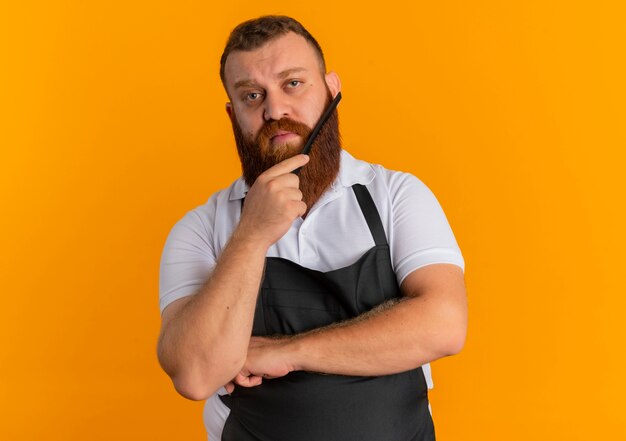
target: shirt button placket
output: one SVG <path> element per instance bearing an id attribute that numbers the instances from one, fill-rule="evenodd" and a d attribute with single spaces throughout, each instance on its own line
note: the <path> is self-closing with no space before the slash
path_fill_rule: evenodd
<path id="1" fill-rule="evenodd" d="M 301 227 L 299 234 L 299 244 L 300 264 L 304 266 L 304 260 L 306 256 L 308 248 L 306 236 L 307 236 L 307 228 L 305 227 Z"/>

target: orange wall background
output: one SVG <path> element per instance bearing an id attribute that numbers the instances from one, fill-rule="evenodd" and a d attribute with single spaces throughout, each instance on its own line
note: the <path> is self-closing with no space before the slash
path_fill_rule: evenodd
<path id="1" fill-rule="evenodd" d="M 417 175 L 434 191 L 445 210 L 466 259 L 470 320 L 467 344 L 462 354 L 433 363 L 435 389 L 430 393 L 439 440 L 555 440 L 626 439 L 625 295 L 623 285 L 626 95 L 626 16 L 622 1 L 519 1 L 342 3 L 323 0 L 311 3 L 235 1 L 216 4 L 204 1 L 2 2 L 0 8 L 0 278 L 3 295 L 0 310 L 0 440 L 199 440 L 205 437 L 201 418 L 202 404 L 180 398 L 158 365 L 155 350 L 160 321 L 158 306 L 158 265 L 165 238 L 176 221 L 240 174 L 218 74 L 219 57 L 229 31 L 242 20 L 267 13 L 285 13 L 300 19 L 323 45 L 328 65 L 342 77 L 344 97 L 340 110 L 344 145 L 354 156 Z"/>

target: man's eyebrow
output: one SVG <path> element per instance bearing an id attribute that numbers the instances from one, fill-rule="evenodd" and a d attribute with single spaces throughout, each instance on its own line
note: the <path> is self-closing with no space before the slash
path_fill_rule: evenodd
<path id="1" fill-rule="evenodd" d="M 286 78 L 295 73 L 297 73 L 308 70 L 303 67 L 295 67 L 297 68 L 293 68 L 287 69 L 277 74 L 278 78 L 282 79 Z"/>
<path id="2" fill-rule="evenodd" d="M 253 87 L 258 86 L 258 83 L 253 80 L 247 79 L 245 80 L 241 80 L 237 81 L 234 85 L 234 89 L 237 89 L 241 87 Z"/>
<path id="3" fill-rule="evenodd" d="M 302 67 L 293 68 L 287 69 L 278 73 L 276 77 L 280 79 L 284 79 L 295 73 L 303 72 L 307 70 L 306 68 Z M 257 82 L 251 79 L 238 80 L 234 85 L 234 90 L 242 87 L 256 87 L 260 85 Z"/>

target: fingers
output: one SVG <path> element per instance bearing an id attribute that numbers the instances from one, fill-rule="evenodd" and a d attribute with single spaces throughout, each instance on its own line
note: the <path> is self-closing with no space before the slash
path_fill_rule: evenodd
<path id="1" fill-rule="evenodd" d="M 257 386 L 261 384 L 263 379 L 261 376 L 251 375 L 246 375 L 241 371 L 233 380 L 234 384 L 244 387 L 253 387 Z"/>
<path id="2" fill-rule="evenodd" d="M 302 201 L 293 201 L 294 205 L 295 205 L 296 213 L 297 216 L 302 216 L 306 213 L 307 209 L 307 205 Z"/>
<path id="3" fill-rule="evenodd" d="M 304 215 L 307 209 L 306 204 L 302 201 L 303 195 L 299 188 L 299 177 L 289 172 L 307 163 L 309 159 L 307 155 L 296 155 L 277 164 L 260 175 L 251 187 L 246 196 L 246 201 L 238 229 L 241 234 L 246 235 L 252 240 L 268 246 L 279 240 L 288 230 L 296 217 Z"/>
<path id="4" fill-rule="evenodd" d="M 271 177 L 264 177 L 259 179 L 264 179 L 264 183 L 269 191 L 275 191 L 282 190 L 286 188 L 290 188 L 299 189 L 299 177 L 292 173 L 288 173 L 282 175 Z"/>
<path id="5" fill-rule="evenodd" d="M 273 177 L 283 175 L 289 173 L 298 168 L 306 164 L 309 160 L 309 155 L 299 154 L 282 161 L 267 170 L 263 174 L 269 177 Z"/>
<path id="6" fill-rule="evenodd" d="M 230 394 L 234 391 L 235 387 L 235 385 L 232 381 L 228 383 L 224 386 L 224 387 L 227 393 Z"/>
<path id="7" fill-rule="evenodd" d="M 302 192 L 297 188 L 286 188 L 282 190 L 282 192 L 283 197 L 287 200 L 294 201 L 301 201 L 303 196 Z"/>

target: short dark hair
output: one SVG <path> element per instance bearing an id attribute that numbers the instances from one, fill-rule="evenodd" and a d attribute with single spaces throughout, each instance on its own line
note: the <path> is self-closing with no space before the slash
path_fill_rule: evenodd
<path id="1" fill-rule="evenodd" d="M 248 51 L 256 49 L 262 46 L 271 40 L 286 34 L 289 32 L 293 32 L 303 37 L 312 45 L 319 57 L 322 73 L 326 72 L 325 62 L 322 50 L 320 46 L 313 36 L 296 20 L 286 16 L 268 15 L 246 21 L 235 27 L 231 33 L 228 39 L 220 61 L 220 77 L 225 87 L 225 65 L 227 58 L 232 51 Z"/>

